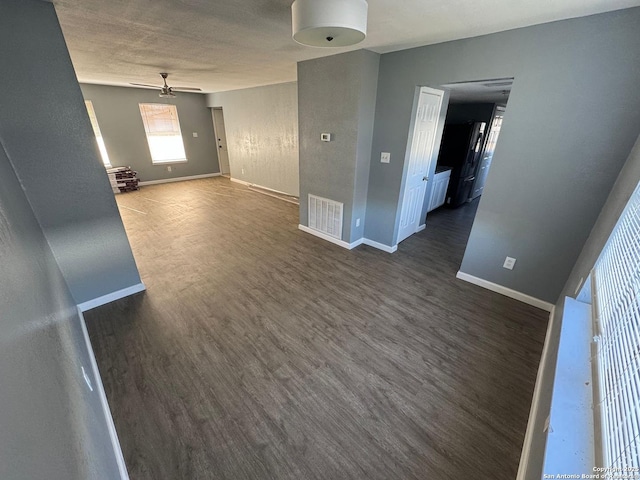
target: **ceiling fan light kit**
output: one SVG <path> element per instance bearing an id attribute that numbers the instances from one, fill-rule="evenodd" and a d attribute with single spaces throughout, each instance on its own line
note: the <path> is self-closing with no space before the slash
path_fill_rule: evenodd
<path id="1" fill-rule="evenodd" d="M 293 39 L 303 45 L 318 47 L 341 47 L 353 45 L 362 41 L 366 37 L 368 5 L 366 0 L 295 0 L 292 5 L 292 23 Z"/>

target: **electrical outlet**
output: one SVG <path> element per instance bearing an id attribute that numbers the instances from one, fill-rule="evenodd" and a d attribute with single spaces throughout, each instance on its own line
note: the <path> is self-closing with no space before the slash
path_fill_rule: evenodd
<path id="1" fill-rule="evenodd" d="M 167 171 L 170 172 L 172 171 L 172 167 L 171 166 L 167 166 Z"/>
<path id="2" fill-rule="evenodd" d="M 360 218 L 357 218 L 356 221 L 356 227 L 359 227 L 360 225 Z"/>
<path id="3" fill-rule="evenodd" d="M 192 134 L 194 138 L 197 138 L 198 137 L 198 133 L 197 132 L 193 132 Z"/>
<path id="4" fill-rule="evenodd" d="M 390 153 L 388 152 L 381 152 L 381 163 L 390 163 Z"/>
<path id="5" fill-rule="evenodd" d="M 506 269 L 513 270 L 514 266 L 516 262 L 516 259 L 511 257 L 506 257 L 503 267 Z"/>
<path id="6" fill-rule="evenodd" d="M 242 175 L 246 174 L 245 173 L 245 169 L 243 167 L 241 170 Z"/>

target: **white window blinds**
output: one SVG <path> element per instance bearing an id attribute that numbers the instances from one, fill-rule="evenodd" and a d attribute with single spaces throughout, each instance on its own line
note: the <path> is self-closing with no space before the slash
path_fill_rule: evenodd
<path id="1" fill-rule="evenodd" d="M 153 163 L 165 163 L 182 162 L 186 161 L 186 156 L 178 118 L 177 109 L 175 105 L 160 104 L 140 104 L 139 106 Z"/>
<path id="2" fill-rule="evenodd" d="M 630 474 L 639 473 L 640 463 L 639 449 L 640 445 L 640 188 L 637 187 L 626 207 L 599 258 L 594 269 L 596 327 L 598 335 L 598 361 L 600 406 L 604 467 Z"/>

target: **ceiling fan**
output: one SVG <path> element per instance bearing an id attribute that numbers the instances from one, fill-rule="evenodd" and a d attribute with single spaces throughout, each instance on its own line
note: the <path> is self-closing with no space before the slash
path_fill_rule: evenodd
<path id="1" fill-rule="evenodd" d="M 160 74 L 164 81 L 164 85 L 162 86 L 134 83 L 130 83 L 131 85 L 155 88 L 160 88 L 160 97 L 167 97 L 171 98 L 176 96 L 173 92 L 174 90 L 179 91 L 201 91 L 201 88 L 183 87 L 170 87 L 167 83 L 167 78 L 169 74 L 165 72 L 161 72 Z"/>

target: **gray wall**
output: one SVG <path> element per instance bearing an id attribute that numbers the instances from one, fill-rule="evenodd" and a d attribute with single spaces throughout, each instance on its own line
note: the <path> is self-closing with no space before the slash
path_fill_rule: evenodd
<path id="1" fill-rule="evenodd" d="M 351 230 L 350 243 L 363 237 L 365 229 L 368 188 L 372 149 L 373 132 L 375 113 L 375 104 L 377 93 L 377 84 L 380 56 L 368 51 L 363 51 L 360 69 L 360 75 L 357 136 L 356 159 L 354 181 L 354 194 L 350 228 Z M 359 217 L 360 225 L 356 227 L 356 221 Z"/>
<path id="2" fill-rule="evenodd" d="M 0 63 L 3 67 L 2 86 L 8 94 L 3 96 L 0 111 L 0 138 L 76 302 L 81 303 L 139 283 L 140 279 L 113 195 L 102 165 L 84 103 L 52 4 L 33 0 L 3 0 L 0 6 L 0 42 L 5 48 L 0 49 Z"/>
<path id="3" fill-rule="evenodd" d="M 367 214 L 367 237 L 385 244 L 394 244 L 396 240 L 400 190 L 404 164 L 393 160 L 404 158 L 416 85 L 436 86 L 453 82 L 508 77 L 515 79 L 493 163 L 468 244 L 461 271 L 553 303 L 557 298 L 640 128 L 640 97 L 636 94 L 640 80 L 640 35 L 636 32 L 640 19 L 640 7 L 600 15 L 552 23 L 463 40 L 386 54 L 381 57 Z M 382 151 L 392 152 L 392 163 L 385 166 L 376 161 Z M 502 269 L 506 255 L 519 259 L 513 271 Z"/>
<path id="4" fill-rule="evenodd" d="M 24 102 L 29 115 L 15 117 L 15 123 L 8 123 L 3 100 L 0 137 L 0 398 L 0 478 L 8 480 L 34 479 L 77 480 L 118 478 L 118 469 L 107 428 L 107 422 L 96 390 L 90 392 L 82 377 L 81 370 L 83 365 L 95 387 L 97 380 L 92 376 L 90 359 L 83 336 L 74 300 L 46 239 L 7 154 L 5 139 L 14 140 L 16 133 L 6 131 L 30 129 L 23 124 L 28 120 L 37 126 L 55 131 L 55 125 L 45 124 L 44 120 L 57 118 L 71 123 L 75 120 L 68 111 L 52 112 Z M 6 45 L 5 31 L 14 35 L 13 47 L 18 51 L 24 51 L 24 37 L 20 32 L 27 34 L 48 54 L 56 54 L 50 61 L 60 61 L 61 44 L 53 4 L 31 0 L 3 0 L 0 4 L 0 36 Z M 18 70 L 26 66 L 12 61 L 6 73 L 11 77 L 12 95 L 20 98 L 22 90 L 14 82 Z M 41 136 L 50 137 L 48 133 L 38 137 L 31 131 L 30 142 L 35 143 Z M 52 154 L 61 153 L 56 142 L 51 142 Z M 32 50 L 31 60 L 39 60 L 50 66 Z M 50 103 L 46 96 L 36 95 L 45 106 Z M 89 240 L 81 245 L 90 249 L 94 244 Z M 71 135 L 70 144 L 81 144 Z M 30 73 L 39 72 L 36 63 Z M 51 44 L 58 45 L 57 49 L 44 47 Z M 77 86 L 71 91 L 79 97 Z M 2 52 L 3 62 L 9 57 Z"/>
<path id="5" fill-rule="evenodd" d="M 174 99 L 159 98 L 158 90 L 83 84 L 81 88 L 85 99 L 92 101 L 96 115 L 112 166 L 128 166 L 137 171 L 141 181 L 159 180 L 220 172 L 211 114 L 206 105 L 206 96 L 202 94 L 177 92 Z M 139 108 L 139 103 L 167 103 L 176 105 L 186 154 L 189 162 L 172 164 L 172 172 L 167 171 L 167 165 L 153 165 Z M 194 131 L 199 137 L 193 137 Z"/>
<path id="6" fill-rule="evenodd" d="M 0 146 L 0 302 L 0 467 L 0 478 L 7 480 L 36 479 L 45 478 L 54 480 L 119 478 L 117 465 L 97 391 L 90 392 L 82 377 L 81 366 L 92 378 L 90 362 L 73 299 L 1 144 Z M 33 0 L 10 0 L 32 5 Z M 40 9 L 48 16 L 51 5 Z"/>
<path id="7" fill-rule="evenodd" d="M 558 352 L 562 318 L 565 297 L 576 297 L 575 292 L 580 284 L 581 279 L 586 280 L 625 206 L 640 181 L 640 136 L 636 143 L 619 175 L 575 264 L 563 289 L 555 308 L 553 328 L 550 332 L 548 366 L 539 386 L 541 394 L 538 415 L 535 419 L 531 449 L 531 459 L 524 478 L 528 480 L 539 480 L 542 476 L 542 469 L 547 435 L 543 432 L 546 419 L 550 411 L 553 383 L 555 374 L 554 369 Z"/>
<path id="8" fill-rule="evenodd" d="M 293 82 L 260 87 L 216 93 L 207 95 L 207 106 L 212 107 L 222 107 L 224 116 L 231 177 L 251 183 L 287 193 L 294 196 L 299 196 L 298 122 L 297 84 Z"/>
<path id="9" fill-rule="evenodd" d="M 307 195 L 310 193 L 344 203 L 344 224 L 342 240 L 352 242 L 362 237 L 364 230 L 366 201 L 373 127 L 373 116 L 377 87 L 377 74 L 380 56 L 370 51 L 362 50 L 298 63 L 298 86 L 300 165 L 300 224 L 308 225 L 308 208 Z M 332 142 L 321 142 L 320 133 L 332 133 Z M 360 227 L 354 227 L 358 216 L 361 221 Z"/>

